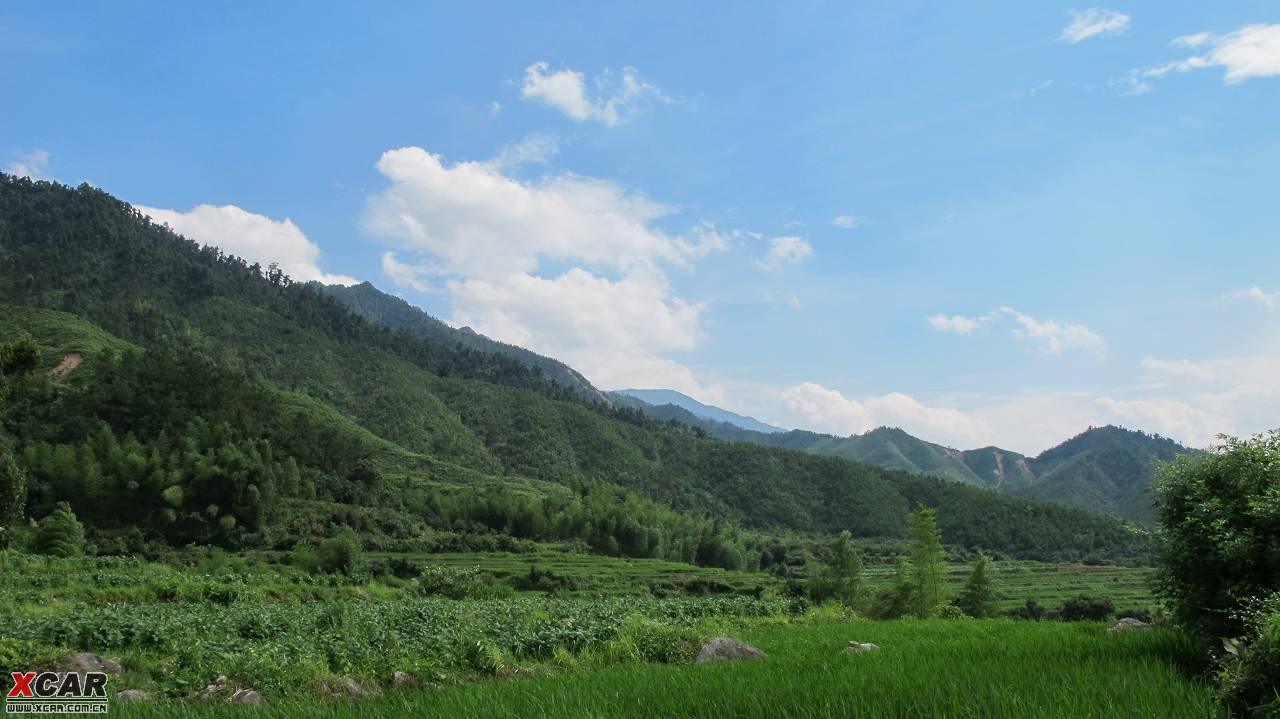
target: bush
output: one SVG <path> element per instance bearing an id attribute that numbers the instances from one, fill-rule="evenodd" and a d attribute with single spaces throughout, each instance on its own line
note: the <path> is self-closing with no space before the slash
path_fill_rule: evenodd
<path id="1" fill-rule="evenodd" d="M 1220 676 L 1223 698 L 1241 717 L 1280 717 L 1280 592 L 1266 600 L 1257 602 L 1238 616 L 1248 631 L 1245 643 L 1226 642 L 1229 654 Z"/>
<path id="2" fill-rule="evenodd" d="M 1082 594 L 1067 600 L 1060 611 L 1061 618 L 1066 621 L 1100 621 L 1106 619 L 1114 613 L 1114 605 L 1110 599 L 1103 597 L 1095 597 Z"/>
<path id="3" fill-rule="evenodd" d="M 1037 621 L 1047 618 L 1048 613 L 1036 600 L 1030 599 L 1025 602 L 1024 607 L 1019 607 L 1008 611 L 1007 616 L 1017 619 L 1021 619 Z"/>
<path id="4" fill-rule="evenodd" d="M 85 543 L 84 528 L 66 502 L 59 502 L 52 513 L 40 522 L 35 539 L 34 548 L 36 553 L 62 557 L 77 556 L 84 554 Z"/>
<path id="5" fill-rule="evenodd" d="M 1198 457 L 1184 456 L 1162 469 L 1157 485 L 1161 569 L 1158 578 L 1158 590 L 1167 600 L 1176 619 L 1203 635 L 1211 637 L 1241 637 L 1245 629 L 1240 611 L 1247 600 L 1266 596 L 1280 586 L 1280 552 L 1275 551 L 1280 533 L 1280 430 L 1246 439 L 1223 437 L 1223 444 Z"/>
<path id="6" fill-rule="evenodd" d="M 362 550 L 361 540 L 350 527 L 342 527 L 331 537 L 322 541 L 316 551 L 316 558 L 320 570 L 329 573 L 338 573 L 350 575 L 356 572 L 360 565 Z"/>
<path id="7" fill-rule="evenodd" d="M 1153 618 L 1150 610 L 1145 607 L 1138 607 L 1121 611 L 1117 611 L 1115 615 L 1117 619 L 1132 618 L 1147 623 L 1151 623 Z"/>

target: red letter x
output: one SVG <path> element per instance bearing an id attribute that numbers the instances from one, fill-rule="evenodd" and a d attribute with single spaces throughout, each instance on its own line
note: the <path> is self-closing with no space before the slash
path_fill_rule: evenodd
<path id="1" fill-rule="evenodd" d="M 35 672 L 24 673 L 16 672 L 12 672 L 11 675 L 15 684 L 8 693 L 7 698 L 17 698 L 22 697 L 33 698 L 34 696 L 31 686 L 32 681 L 36 676 Z"/>

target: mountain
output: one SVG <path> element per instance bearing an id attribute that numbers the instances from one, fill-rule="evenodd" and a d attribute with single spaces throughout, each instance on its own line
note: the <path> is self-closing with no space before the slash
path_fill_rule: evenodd
<path id="1" fill-rule="evenodd" d="M 762 433 L 657 406 L 636 405 L 653 418 L 681 422 L 700 429 L 717 438 L 843 458 L 882 467 L 996 490 L 1000 492 L 1107 513 L 1146 525 L 1155 522 L 1150 492 L 1159 462 L 1168 462 L 1180 454 L 1196 452 L 1171 439 L 1113 426 L 1092 428 L 1034 458 L 994 446 L 962 451 L 921 440 L 899 428 L 880 427 L 859 435 L 840 437 L 802 430 Z"/>
<path id="2" fill-rule="evenodd" d="M 353 312 L 375 323 L 396 330 L 404 330 L 418 338 L 438 343 L 507 356 L 544 373 L 549 379 L 574 391 L 586 399 L 607 402 L 606 396 L 579 373 L 563 363 L 517 346 L 496 341 L 477 333 L 468 327 L 456 329 L 399 298 L 382 292 L 367 281 L 353 286 L 315 284 L 317 288 L 335 298 Z"/>
<path id="3" fill-rule="evenodd" d="M 696 417 L 720 423 L 725 423 L 747 430 L 765 433 L 785 432 L 786 430 L 759 421 L 752 417 L 745 416 L 713 406 L 705 404 L 676 391 L 661 389 L 625 389 L 610 393 L 614 395 L 623 395 L 638 399 L 650 405 L 656 406 L 671 405 L 685 410 Z"/>
<path id="4" fill-rule="evenodd" d="M 372 321 L 316 286 L 186 240 L 96 187 L 73 188 L 0 174 L 0 450 L 0 467 L 16 467 L 25 478 L 25 501 L 8 507 L 14 494 L 0 495 L 0 522 L 13 510 L 38 519 L 66 501 L 85 524 L 90 544 L 113 551 L 138 551 L 147 544 L 198 544 L 282 550 L 352 526 L 370 547 L 419 551 L 512 550 L 555 541 L 614 556 L 652 557 L 726 567 L 753 567 L 774 543 L 810 542 L 846 528 L 859 538 L 897 540 L 905 535 L 907 514 L 920 503 L 936 508 L 944 542 L 1022 558 L 1055 560 L 1137 556 L 1146 543 L 1113 517 L 831 457 L 715 439 L 704 430 L 656 420 L 635 407 L 609 407 L 524 360 Z"/>
<path id="5" fill-rule="evenodd" d="M 1051 501 L 1108 513 L 1150 525 L 1155 519 L 1150 492 L 1159 463 L 1171 461 L 1181 454 L 1196 452 L 1171 439 L 1113 426 L 1092 428 L 1037 456 L 1029 463 L 1036 480 L 1016 491 L 1020 496 Z"/>

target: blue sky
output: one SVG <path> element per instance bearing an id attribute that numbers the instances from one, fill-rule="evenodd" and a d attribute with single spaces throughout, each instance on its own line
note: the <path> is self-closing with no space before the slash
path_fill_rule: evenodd
<path id="1" fill-rule="evenodd" d="M 72 184 L 91 181 L 192 237 L 264 262 L 276 260 L 301 279 L 368 280 L 449 321 L 567 360 L 603 388 L 666 387 L 778 424 L 849 434 L 887 423 L 960 448 L 992 443 L 1035 453 L 1093 424 L 1117 423 L 1204 445 L 1218 432 L 1245 434 L 1276 426 L 1280 394 L 1280 9 L 1273 3 L 1131 3 L 1091 7 L 1035 3 L 905 3 L 866 9 L 851 3 L 644 3 L 558 4 L 262 4 L 8 4 L 0 8 L 0 168 Z"/>

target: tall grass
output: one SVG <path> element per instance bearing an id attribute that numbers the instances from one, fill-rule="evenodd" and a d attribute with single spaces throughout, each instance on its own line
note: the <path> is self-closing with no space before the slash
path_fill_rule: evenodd
<path id="1" fill-rule="evenodd" d="M 521 679 L 481 682 L 448 688 L 385 694 L 381 698 L 351 703 L 312 699 L 275 704 L 251 711 L 254 717 L 575 717 L 846 717 L 1129 717 L 1199 718 L 1220 716 L 1209 687 L 1184 678 L 1176 669 L 1177 658 L 1193 649 L 1176 633 L 1156 629 L 1111 636 L 1098 624 L 926 620 L 913 621 L 762 625 L 742 632 L 742 636 L 770 654 L 762 661 L 707 665 L 662 665 L 637 663 Z M 116 707 L 111 711 L 127 717 L 196 717 L 245 716 L 241 707 L 187 703 Z M 879 643 L 880 652 L 847 656 L 841 652 L 849 639 Z"/>

